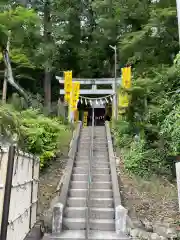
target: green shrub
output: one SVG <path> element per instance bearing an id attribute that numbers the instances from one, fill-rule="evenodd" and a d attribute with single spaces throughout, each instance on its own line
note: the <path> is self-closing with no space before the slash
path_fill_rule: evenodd
<path id="1" fill-rule="evenodd" d="M 116 135 L 120 135 L 128 133 L 132 132 L 131 131 L 130 123 L 124 120 L 120 120 L 116 122 L 115 131 Z"/>
<path id="2" fill-rule="evenodd" d="M 120 147 L 121 148 L 125 147 L 129 147 L 132 141 L 132 137 L 131 136 L 127 134 L 122 134 L 124 135 L 120 136 L 116 142 L 116 145 Z"/>
<path id="3" fill-rule="evenodd" d="M 176 106 L 175 106 L 173 110 L 167 115 L 161 127 L 161 134 L 165 141 L 166 145 L 168 149 L 168 154 L 174 156 L 180 155 L 180 104 Z"/>
<path id="4" fill-rule="evenodd" d="M 149 177 L 154 174 L 160 174 L 167 175 L 171 172 L 167 165 L 165 165 L 165 161 L 164 157 L 161 152 L 156 149 L 151 149 L 153 148 L 148 149 L 145 141 L 144 140 L 140 140 L 138 141 L 134 141 L 132 142 L 129 150 L 123 152 L 124 154 L 124 160 L 125 168 L 132 173 L 139 176 L 144 177 Z"/>
<path id="5" fill-rule="evenodd" d="M 50 118 L 43 116 L 45 115 L 40 114 L 38 110 L 28 109 L 24 111 L 20 112 L 16 111 L 10 104 L 5 106 L 0 106 L 0 115 L 1 133 L 4 137 L 8 137 L 8 141 L 16 141 L 22 150 L 35 154 L 40 156 L 41 163 L 41 167 L 45 166 L 47 162 L 51 159 L 53 159 L 57 152 L 65 150 L 63 148 L 67 146 L 71 137 L 71 132 L 69 126 L 62 124 L 58 118 Z"/>
<path id="6" fill-rule="evenodd" d="M 117 121 L 116 124 L 114 131 L 114 135 L 116 140 L 116 145 L 121 148 L 129 146 L 132 140 L 131 128 L 129 123 L 127 121 L 119 120 L 121 121 Z"/>
<path id="7" fill-rule="evenodd" d="M 54 158 L 55 157 L 55 153 L 52 151 L 45 151 L 41 154 L 40 159 L 40 168 L 44 168 L 49 161 L 49 160 Z"/>

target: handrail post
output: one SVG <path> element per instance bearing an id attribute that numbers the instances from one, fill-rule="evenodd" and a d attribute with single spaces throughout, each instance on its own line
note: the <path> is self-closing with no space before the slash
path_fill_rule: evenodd
<path id="1" fill-rule="evenodd" d="M 6 240 L 7 236 L 8 225 L 9 211 L 10 207 L 11 193 L 12 184 L 13 174 L 14 163 L 15 153 L 15 149 L 16 149 L 14 145 L 12 145 L 9 147 L 8 158 L 8 162 L 6 178 L 5 190 L 4 197 L 3 209 L 2 218 L 1 226 L 0 237 L 1 240 Z"/>
<path id="2" fill-rule="evenodd" d="M 89 238 L 89 220 L 90 210 L 89 206 L 90 198 L 90 192 L 92 180 L 92 174 L 91 176 L 92 171 L 92 167 L 93 153 L 94 136 L 94 105 L 93 103 L 92 110 L 92 121 L 91 136 L 91 140 L 89 156 L 89 160 L 88 177 L 88 184 L 87 199 L 87 203 L 86 220 L 86 240 L 90 239 Z"/>

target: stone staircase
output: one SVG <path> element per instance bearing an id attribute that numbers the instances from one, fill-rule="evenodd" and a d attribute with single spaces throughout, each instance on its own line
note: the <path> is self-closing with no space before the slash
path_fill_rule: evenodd
<path id="1" fill-rule="evenodd" d="M 115 211 L 113 195 L 112 181 L 106 134 L 106 130 L 104 126 L 100 127 L 94 127 L 93 157 L 91 164 L 91 177 L 92 183 L 90 184 L 89 197 L 89 203 L 88 200 L 88 184 L 89 178 L 88 174 L 89 170 L 90 150 L 91 142 L 91 135 L 92 127 L 86 127 L 81 130 L 78 148 L 72 171 L 66 204 L 64 208 L 62 222 L 62 232 L 53 236 L 44 237 L 44 240 L 47 239 L 86 239 L 87 219 L 87 204 L 89 208 L 89 218 L 88 225 L 89 223 L 88 239 L 102 239 L 106 240 L 113 239 L 127 239 L 127 237 L 121 234 L 121 235 L 116 234 L 115 227 Z"/>

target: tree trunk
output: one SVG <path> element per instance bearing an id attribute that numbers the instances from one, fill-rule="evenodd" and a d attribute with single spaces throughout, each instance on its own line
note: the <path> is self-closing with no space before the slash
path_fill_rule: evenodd
<path id="1" fill-rule="evenodd" d="M 6 103 L 7 93 L 7 83 L 8 71 L 7 66 L 4 73 L 3 91 L 2 94 L 2 103 L 4 104 Z M 9 54 L 10 46 L 10 41 L 11 35 L 11 31 L 9 31 L 8 36 L 7 44 L 6 48 Z"/>
<path id="2" fill-rule="evenodd" d="M 47 65 L 45 68 L 44 85 L 44 106 L 48 114 L 49 112 L 50 114 L 51 108 L 51 77 L 52 79 L 51 74 L 49 67 Z"/>
<path id="3" fill-rule="evenodd" d="M 49 114 L 51 110 L 51 84 L 52 74 L 51 76 L 52 64 L 51 59 L 52 57 L 50 53 L 50 49 L 48 49 L 48 54 L 44 57 L 46 57 L 45 67 L 44 78 L 44 106 L 47 114 Z M 45 46 L 48 46 L 51 41 L 51 25 L 50 8 L 50 4 L 49 0 L 46 0 L 45 4 L 44 5 L 44 38 Z"/>

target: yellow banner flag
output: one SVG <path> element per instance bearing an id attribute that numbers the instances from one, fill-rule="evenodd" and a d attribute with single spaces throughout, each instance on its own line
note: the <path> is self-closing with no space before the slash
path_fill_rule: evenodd
<path id="1" fill-rule="evenodd" d="M 84 112 L 83 122 L 83 126 L 87 126 L 87 124 L 88 112 Z"/>
<path id="2" fill-rule="evenodd" d="M 65 95 L 65 99 L 68 103 L 70 100 L 72 88 L 72 71 L 65 71 L 64 74 L 64 85 Z"/>
<path id="3" fill-rule="evenodd" d="M 64 97 L 66 102 L 69 103 L 70 99 L 70 93 L 65 93 L 65 97 Z"/>
<path id="4" fill-rule="evenodd" d="M 122 93 L 124 94 L 120 94 L 119 97 L 119 107 L 123 108 L 128 107 L 129 103 L 129 95 L 126 93 Z"/>
<path id="5" fill-rule="evenodd" d="M 74 111 L 77 109 L 77 101 L 76 100 L 72 100 L 71 98 L 71 110 Z"/>
<path id="6" fill-rule="evenodd" d="M 72 89 L 70 102 L 71 108 L 73 111 L 77 109 L 77 104 L 79 97 L 80 87 L 80 83 L 78 82 L 73 82 L 72 85 Z"/>
<path id="7" fill-rule="evenodd" d="M 70 93 L 72 89 L 72 71 L 67 71 L 65 72 L 64 73 L 64 89 L 66 93 Z"/>
<path id="8" fill-rule="evenodd" d="M 131 67 L 124 67 L 126 68 L 122 68 L 122 86 L 127 89 L 131 88 Z"/>
<path id="9" fill-rule="evenodd" d="M 79 99 L 80 87 L 80 82 L 74 82 L 74 88 L 73 89 L 74 93 L 74 97 L 77 101 Z"/>
<path id="10" fill-rule="evenodd" d="M 76 108 L 76 105 L 77 101 L 75 97 L 76 85 L 76 84 L 74 81 L 72 84 L 72 90 L 71 94 L 70 105 L 73 112 Z"/>

